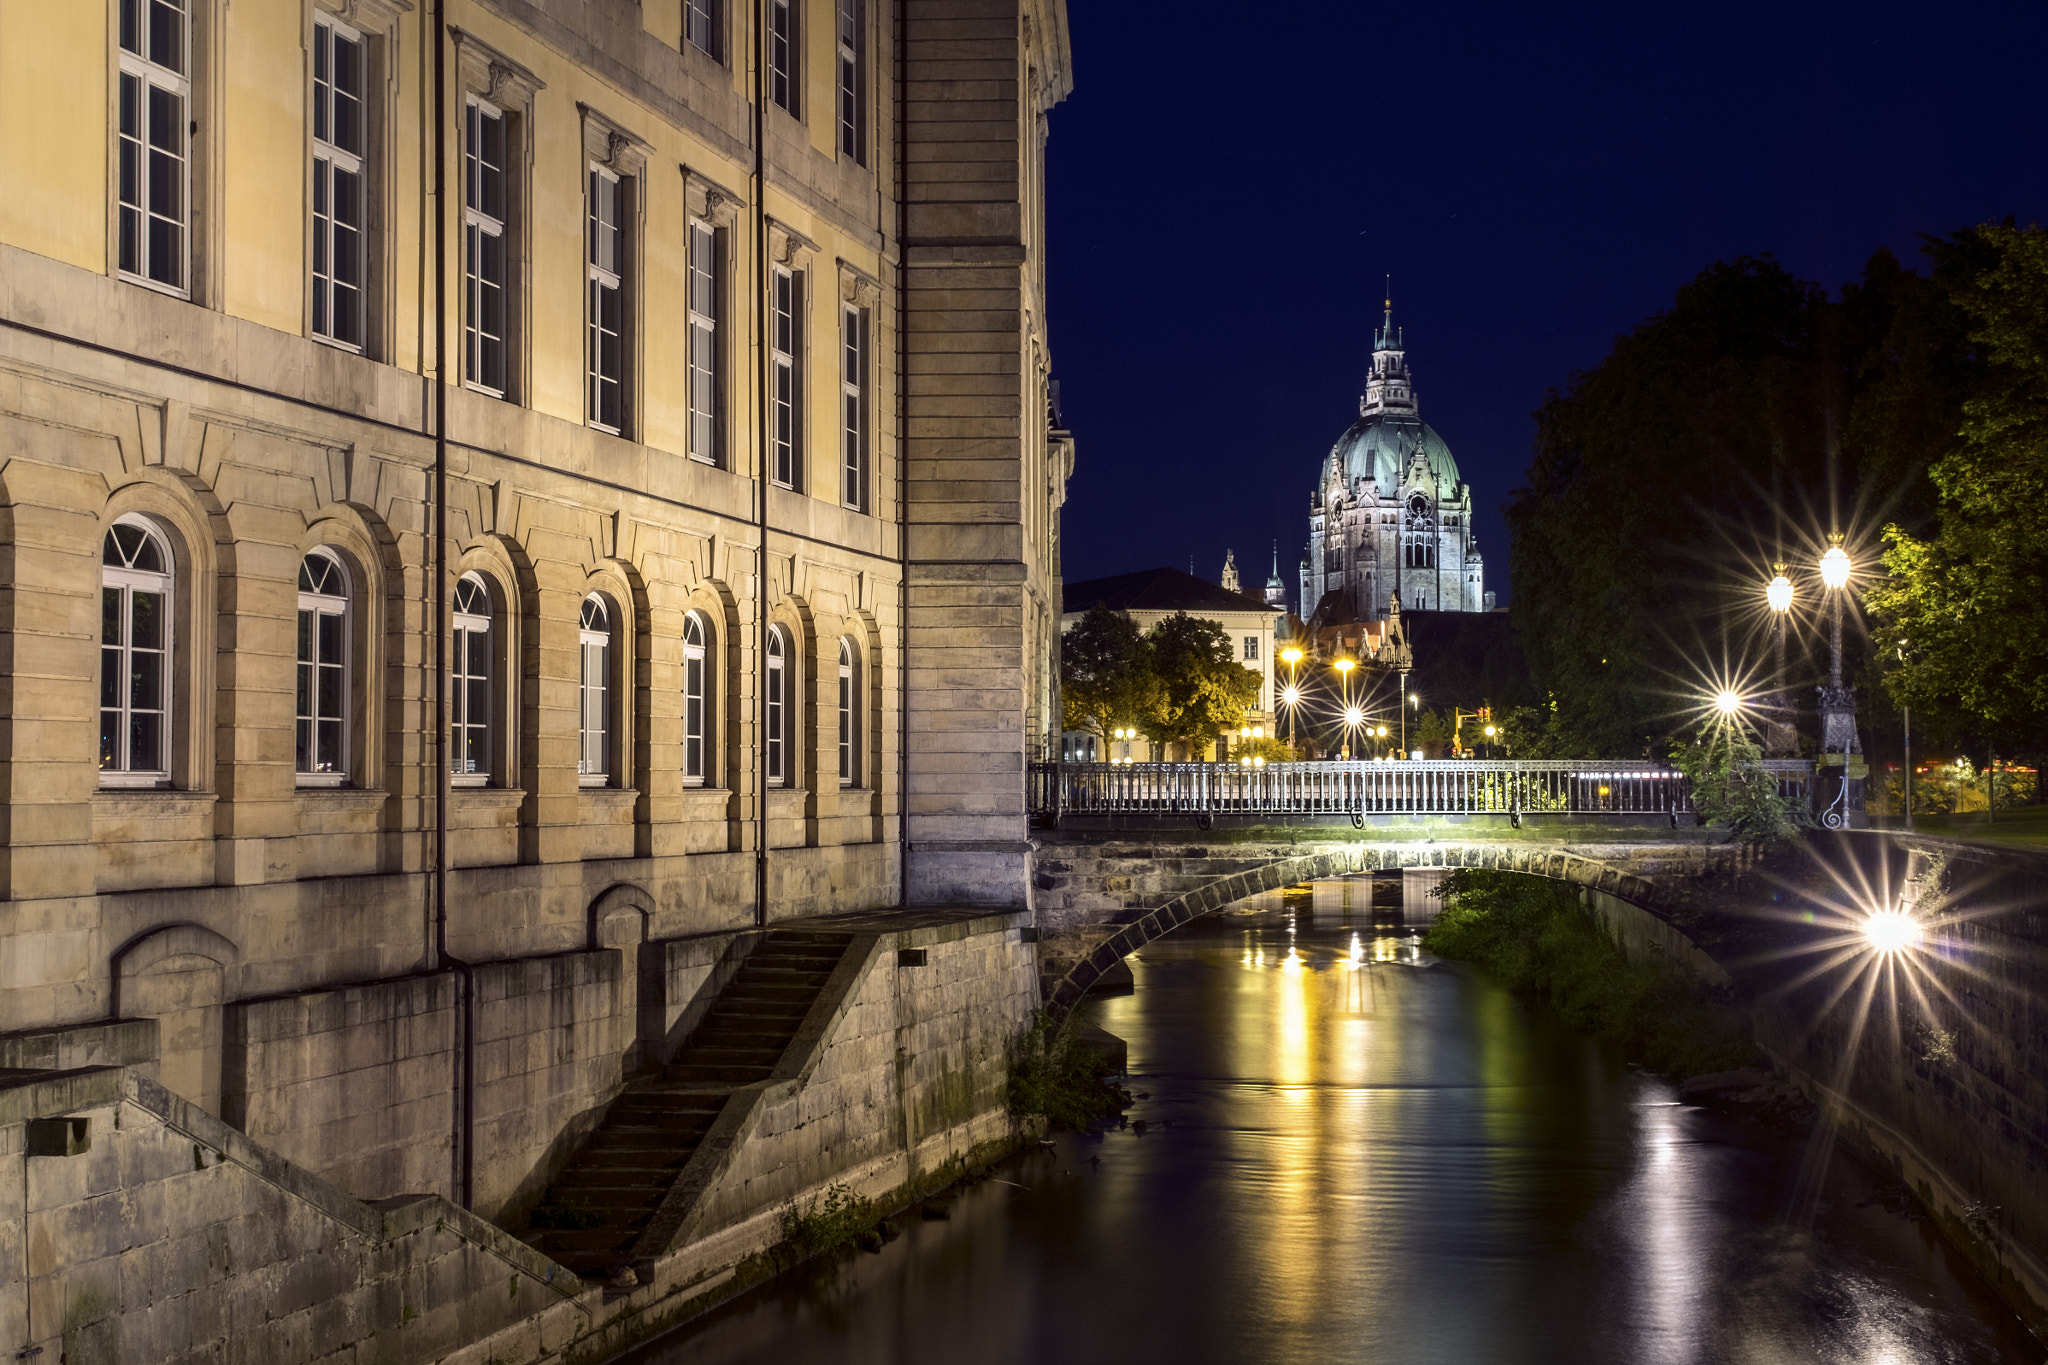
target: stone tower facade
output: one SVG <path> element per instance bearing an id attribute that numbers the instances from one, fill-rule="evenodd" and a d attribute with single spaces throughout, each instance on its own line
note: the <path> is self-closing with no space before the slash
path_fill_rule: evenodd
<path id="1" fill-rule="evenodd" d="M 1311 498 L 1309 541 L 1300 566 L 1302 616 L 1321 610 L 1328 594 L 1339 594 L 1328 606 L 1340 620 L 1375 620 L 1387 617 L 1396 594 L 1408 610 L 1486 611 L 1492 604 L 1471 524 L 1473 499 L 1443 438 L 1420 419 L 1418 400 L 1401 333 L 1392 325 L 1389 299 L 1356 420 L 1330 450 Z"/>

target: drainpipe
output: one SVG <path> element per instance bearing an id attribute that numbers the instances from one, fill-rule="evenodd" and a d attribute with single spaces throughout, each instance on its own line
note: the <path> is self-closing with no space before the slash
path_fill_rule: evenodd
<path id="1" fill-rule="evenodd" d="M 447 110 L 445 95 L 446 41 L 445 0 L 436 0 L 434 9 L 433 134 L 435 215 L 434 352 L 436 378 L 434 394 L 433 573 L 434 706 L 435 740 L 425 748 L 434 762 L 433 900 L 435 913 L 432 969 L 454 968 L 461 976 L 460 1095 L 454 1137 L 458 1160 L 456 1179 L 461 1207 L 472 1208 L 474 1179 L 475 1041 L 475 979 L 473 966 L 448 952 L 448 872 L 447 816 L 450 790 L 448 752 L 448 631 L 449 614 L 447 562 L 447 314 L 448 214 L 446 200 Z"/>
<path id="2" fill-rule="evenodd" d="M 767 727 L 766 663 L 769 637 L 768 600 L 768 479 L 766 442 L 769 433 L 767 319 L 767 231 L 765 207 L 765 84 L 762 9 L 758 4 L 750 10 L 753 93 L 753 214 L 755 219 L 753 317 L 757 398 L 754 449 L 757 508 L 757 725 L 756 766 L 757 796 L 755 893 L 757 928 L 767 925 L 769 806 L 770 795 L 766 769 Z M 783 700 L 786 718 L 792 701 L 786 694 Z M 791 670 L 784 670 L 785 693 Z"/>
<path id="3" fill-rule="evenodd" d="M 894 115 L 897 153 L 892 171 L 892 187 L 896 198 L 897 320 L 896 400 L 899 580 L 898 650 L 897 654 L 899 723 L 898 783 L 899 821 L 899 906 L 909 906 L 908 741 L 910 733 L 908 678 L 908 558 L 907 339 L 907 196 L 902 182 L 908 147 L 905 89 L 907 70 L 907 33 L 906 4 L 893 5 L 894 33 Z"/>

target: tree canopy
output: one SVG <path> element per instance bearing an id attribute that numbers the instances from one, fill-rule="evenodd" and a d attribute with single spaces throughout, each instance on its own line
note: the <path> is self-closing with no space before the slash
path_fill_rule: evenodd
<path id="1" fill-rule="evenodd" d="M 1886 527 L 1885 578 L 1866 595 L 1887 687 L 1893 697 L 1948 730 L 1975 729 L 2010 746 L 2032 748 L 2048 740 L 2048 231 L 1990 224 L 1947 245 L 1942 255 L 1982 360 L 1982 377 L 1964 408 L 1960 430 L 1930 471 L 1939 500 L 1936 530 L 1923 537 L 1903 523 Z"/>
<path id="2" fill-rule="evenodd" d="M 1768 687 L 1769 623 L 1760 594 L 1778 559 L 1806 576 L 1832 528 L 1868 545 L 1878 524 L 1923 525 L 1934 502 L 1924 471 L 1943 431 L 1954 431 L 1970 379 L 1966 326 L 1942 279 L 1915 274 L 1881 251 L 1837 300 L 1765 256 L 1718 263 L 1679 290 L 1673 306 L 1616 340 L 1608 356 L 1542 405 L 1528 484 L 1511 495 L 1507 510 L 1516 582 L 1515 627 L 1538 697 L 1539 735 L 1522 734 L 1525 747 L 1560 756 L 1649 756 L 1692 723 L 1702 700 L 1728 681 L 1751 693 Z M 1816 630 L 1793 632 L 1787 682 L 1798 696 L 1826 672 Z M 1859 631 L 1850 630 L 1852 670 L 1867 656 Z"/>
<path id="3" fill-rule="evenodd" d="M 1217 623 L 1177 612 L 1142 636 L 1127 615 L 1098 605 L 1066 632 L 1062 639 L 1061 672 L 1064 717 L 1068 727 L 1105 735 L 1116 727 L 1135 724 L 1150 740 L 1162 744 L 1183 743 L 1199 749 L 1224 730 L 1238 728 L 1246 711 L 1257 703 L 1262 675 L 1238 663 L 1230 636 Z"/>

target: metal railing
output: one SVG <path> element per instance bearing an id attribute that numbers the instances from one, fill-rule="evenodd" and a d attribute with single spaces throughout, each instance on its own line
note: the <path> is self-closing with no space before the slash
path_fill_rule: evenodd
<path id="1" fill-rule="evenodd" d="M 1348 816 L 1360 826 L 1369 815 L 1393 815 L 1532 814 L 1678 817 L 1694 813 L 1688 779 L 1670 766 L 1642 761 L 1351 760 L 1268 764 L 1257 768 L 1227 763 L 1032 763 L 1027 770 L 1027 799 L 1033 816 Z M 1760 764 L 1787 798 L 1810 805 L 1813 764 L 1797 760 L 1769 760 Z"/>

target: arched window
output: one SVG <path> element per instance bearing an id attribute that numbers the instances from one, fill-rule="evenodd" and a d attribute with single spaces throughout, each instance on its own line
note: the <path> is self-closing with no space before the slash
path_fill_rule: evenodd
<path id="1" fill-rule="evenodd" d="M 766 781 L 771 785 L 792 785 L 792 765 L 789 761 L 788 704 L 789 688 L 788 649 L 784 631 L 779 626 L 769 628 L 765 674 L 766 732 L 764 738 L 764 769 Z"/>
<path id="2" fill-rule="evenodd" d="M 707 632 L 702 618 L 694 611 L 685 616 L 683 631 L 683 777 L 686 786 L 706 786 L 711 764 L 706 738 L 710 726 L 707 689 Z"/>
<path id="3" fill-rule="evenodd" d="M 607 786 L 611 773 L 611 694 L 610 677 L 612 637 L 608 608 L 600 596 L 593 594 L 583 600 L 580 618 L 579 744 L 579 781 L 584 786 Z"/>
<path id="4" fill-rule="evenodd" d="M 480 574 L 464 574 L 456 584 L 453 618 L 450 772 L 457 785 L 484 785 L 492 773 L 493 744 L 493 604 L 488 587 Z"/>
<path id="5" fill-rule="evenodd" d="M 303 558 L 298 577 L 296 710 L 296 762 L 301 780 L 309 784 L 340 783 L 348 777 L 348 747 L 350 604 L 348 574 L 338 557 L 327 549 L 314 549 Z"/>
<path id="6" fill-rule="evenodd" d="M 170 779 L 172 557 L 162 537 L 140 517 L 124 517 L 112 526 L 103 541 L 100 772 L 108 785 L 162 785 Z"/>
<path id="7" fill-rule="evenodd" d="M 839 643 L 838 666 L 838 748 L 839 778 L 841 787 L 856 787 L 860 782 L 859 723 L 859 698 L 857 656 L 850 640 L 842 638 Z"/>

